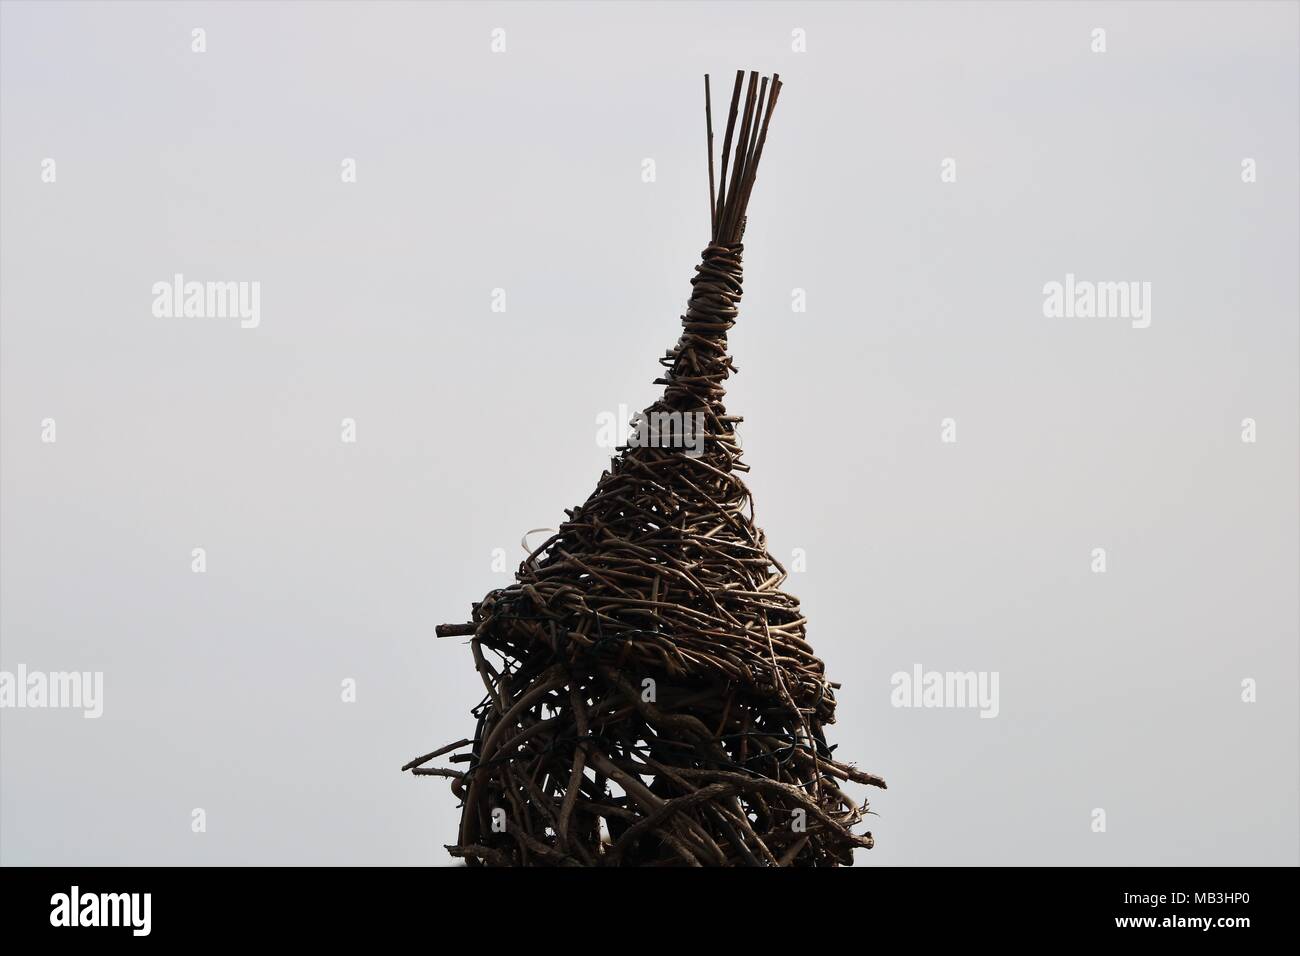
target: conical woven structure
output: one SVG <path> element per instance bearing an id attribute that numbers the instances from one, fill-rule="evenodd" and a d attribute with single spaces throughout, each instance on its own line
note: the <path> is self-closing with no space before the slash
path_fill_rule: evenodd
<path id="1" fill-rule="evenodd" d="M 871 835 L 851 832 L 867 810 L 840 789 L 846 780 L 883 787 L 884 780 L 832 759 L 822 728 L 834 720 L 835 696 L 809 643 L 798 600 L 781 589 L 786 576 L 755 523 L 733 416 L 724 408 L 724 383 L 732 370 L 726 338 L 737 317 L 745 211 L 782 83 L 757 76 L 738 71 L 715 185 L 711 107 L 706 76 L 712 237 L 697 269 L 680 339 L 664 357 L 663 396 L 643 415 L 639 441 L 622 448 L 592 494 L 519 569 L 514 585 L 492 592 L 473 607 L 472 624 L 439 627 L 440 636 L 467 635 L 486 692 L 474 737 L 408 763 L 415 774 L 448 776 L 464 807 L 458 842 L 447 849 L 475 865 L 851 865 L 853 847 L 871 847 Z M 470 752 L 449 758 L 463 770 L 425 768 L 429 760 L 465 747 Z"/>

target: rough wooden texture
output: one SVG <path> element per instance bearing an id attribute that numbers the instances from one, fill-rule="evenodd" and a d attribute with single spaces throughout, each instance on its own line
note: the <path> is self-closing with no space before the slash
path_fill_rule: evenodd
<path id="1" fill-rule="evenodd" d="M 716 185 L 713 164 L 712 108 L 705 78 L 712 234 L 695 276 L 680 338 L 661 360 L 663 395 L 646 413 L 650 422 L 703 422 L 703 441 L 690 441 L 682 426 L 664 430 L 652 444 L 622 448 L 590 497 L 520 567 L 513 585 L 491 592 L 473 608 L 472 623 L 441 626 L 439 636 L 471 636 L 470 649 L 487 694 L 475 710 L 475 737 L 414 760 L 404 768 L 418 775 L 446 776 L 464 805 L 458 841 L 447 850 L 474 865 L 687 865 L 820 866 L 852 863 L 852 849 L 872 846 L 872 835 L 852 832 L 868 809 L 845 791 L 849 783 L 884 787 L 884 780 L 834 759 L 822 728 L 834 720 L 835 695 L 807 638 L 798 600 L 781 589 L 787 576 L 755 524 L 733 417 L 724 406 L 724 383 L 733 370 L 726 338 L 738 315 L 745 212 L 781 83 L 737 72 Z M 465 747 L 469 752 L 450 758 L 464 770 L 425 768 L 437 756 Z"/>

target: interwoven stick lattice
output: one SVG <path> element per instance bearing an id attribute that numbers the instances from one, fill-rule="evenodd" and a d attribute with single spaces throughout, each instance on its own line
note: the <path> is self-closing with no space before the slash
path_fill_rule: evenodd
<path id="1" fill-rule="evenodd" d="M 458 841 L 447 850 L 472 865 L 807 865 L 851 864 L 854 847 L 871 848 L 871 833 L 854 833 L 868 809 L 845 792 L 848 782 L 884 787 L 884 780 L 834 759 L 822 728 L 834 720 L 834 688 L 808 642 L 798 600 L 780 589 L 787 576 L 756 525 L 732 415 L 723 407 L 724 383 L 733 370 L 726 341 L 738 313 L 745 213 L 781 82 L 737 72 L 716 182 L 711 102 L 705 77 L 712 233 L 697 269 L 680 339 L 664 357 L 663 396 L 643 414 L 655 440 L 622 447 L 592 495 L 520 566 L 514 585 L 491 592 L 473 607 L 472 623 L 438 627 L 439 637 L 466 636 L 487 695 L 475 709 L 475 735 L 403 766 L 417 775 L 448 776 L 463 809 Z M 425 766 L 446 754 L 464 770 Z"/>

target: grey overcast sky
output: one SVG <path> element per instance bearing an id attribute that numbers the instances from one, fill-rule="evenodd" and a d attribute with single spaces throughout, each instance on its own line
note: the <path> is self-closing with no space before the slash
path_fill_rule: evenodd
<path id="1" fill-rule="evenodd" d="M 651 402 L 658 357 L 673 342 L 708 225 L 701 74 L 775 69 L 785 82 L 750 209 L 745 285 L 728 406 L 740 415 L 759 521 L 782 560 L 802 548 L 808 565 L 789 579 L 840 696 L 836 752 L 889 780 L 873 798 L 875 846 L 858 864 L 1295 864 L 1300 861 L 1297 687 L 1300 381 L 1297 4 L 1286 2 L 800 4 L 4 3 L 0 17 L 0 669 L 103 672 L 103 711 L 0 710 L 0 864 L 445 864 L 458 813 L 445 782 L 399 774 L 406 759 L 470 734 L 481 688 L 464 643 L 432 635 L 507 577 L 491 561 L 586 498 L 609 457 L 596 443 L 598 416 Z M 999 674 L 999 714 L 891 706 L 891 675 L 915 668 Z M 154 283 L 186 280 L 260 282 L 260 321 L 154 316 Z M 1076 281 L 1150 283 L 1150 320 L 1044 316 L 1044 285 Z"/>

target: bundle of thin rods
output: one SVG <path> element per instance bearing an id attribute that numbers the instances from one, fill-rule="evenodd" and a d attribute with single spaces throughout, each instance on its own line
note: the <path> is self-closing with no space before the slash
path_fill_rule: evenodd
<path id="1" fill-rule="evenodd" d="M 786 575 L 755 523 L 733 416 L 723 407 L 724 382 L 733 370 L 726 343 L 740 302 L 745 214 L 781 83 L 754 73 L 737 72 L 716 181 L 710 94 L 705 77 L 711 236 L 695 275 L 679 341 L 661 360 L 663 396 L 644 413 L 649 421 L 704 424 L 688 448 L 684 431 L 622 447 L 590 497 L 520 565 L 514 584 L 492 592 L 473 607 L 472 623 L 439 626 L 438 636 L 466 636 L 485 691 L 473 737 L 412 760 L 402 770 L 447 778 L 463 806 L 458 841 L 446 849 L 472 866 L 851 865 L 854 847 L 871 848 L 871 833 L 854 833 L 869 808 L 846 793 L 848 783 L 885 787 L 883 779 L 835 759 L 822 728 L 834 720 L 834 687 L 808 643 L 798 600 L 781 590 Z M 453 768 L 428 767 L 430 761 L 449 754 Z"/>

